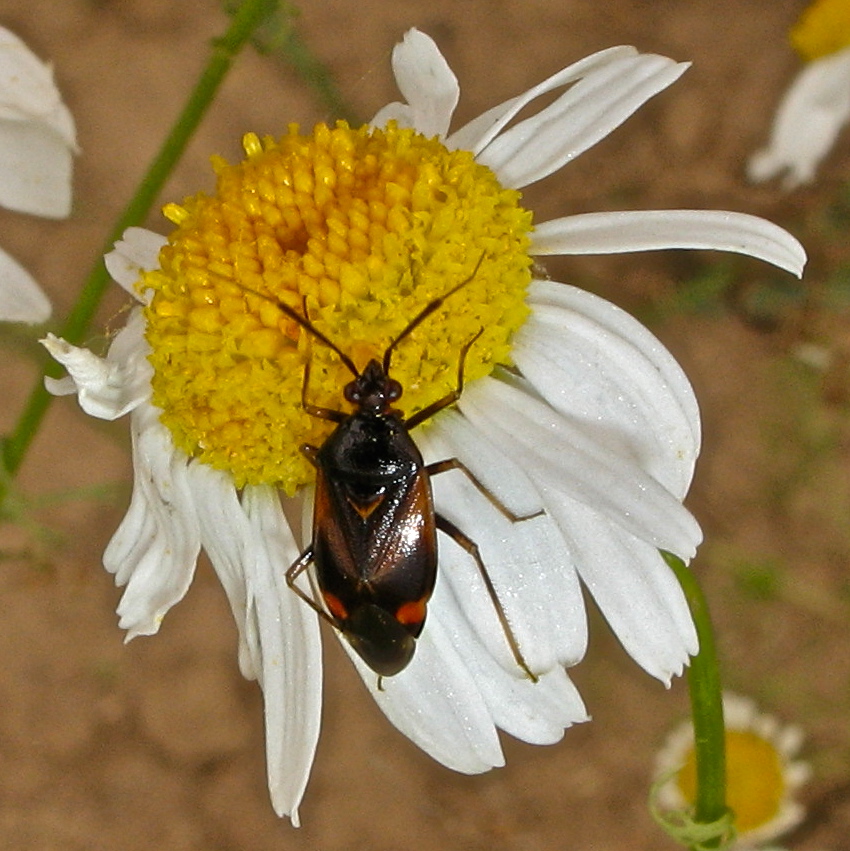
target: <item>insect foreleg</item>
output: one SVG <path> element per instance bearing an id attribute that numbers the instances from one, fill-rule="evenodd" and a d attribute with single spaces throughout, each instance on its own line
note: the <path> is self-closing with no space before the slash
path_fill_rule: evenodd
<path id="1" fill-rule="evenodd" d="M 476 275 L 485 258 L 485 253 L 482 253 L 470 275 L 443 295 L 433 300 L 425 306 L 392 342 L 385 351 L 383 363 L 385 373 L 389 373 L 392 354 L 399 343 L 403 340 L 429 316 L 443 305 L 447 299 L 472 281 Z"/>
<path id="2" fill-rule="evenodd" d="M 471 347 L 484 331 L 482 327 L 462 348 L 459 355 L 457 384 L 455 390 L 421 410 L 406 420 L 404 425 L 409 430 L 427 420 L 443 409 L 450 406 L 459 400 L 464 386 L 464 367 L 467 354 Z"/>
<path id="3" fill-rule="evenodd" d="M 310 373 L 310 360 L 308 359 L 304 367 L 301 398 L 302 409 L 309 415 L 337 423 L 341 423 L 347 416 L 345 413 L 336 410 L 314 405 L 307 401 L 307 391 Z"/>
<path id="4" fill-rule="evenodd" d="M 519 667 L 523 670 L 527 677 L 536 683 L 540 678 L 532 672 L 522 654 L 515 636 L 508 621 L 503 607 L 481 556 L 478 545 L 442 515 L 436 514 L 435 518 L 437 528 L 450 537 L 470 555 L 475 562 L 497 615 L 511 651 Z"/>

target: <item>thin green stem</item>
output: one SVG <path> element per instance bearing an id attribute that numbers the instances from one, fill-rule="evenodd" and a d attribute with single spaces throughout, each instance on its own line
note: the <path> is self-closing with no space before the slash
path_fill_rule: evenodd
<path id="1" fill-rule="evenodd" d="M 663 557 L 674 572 L 685 594 L 696 628 L 699 641 L 699 652 L 691 661 L 688 678 L 695 743 L 697 790 L 693 820 L 698 824 L 716 824 L 729 816 L 726 801 L 725 741 L 721 683 L 711 619 L 705 598 L 693 573 L 680 559 L 670 553 L 662 552 Z"/>
<path id="2" fill-rule="evenodd" d="M 354 111 L 343 98 L 326 66 L 313 54 L 293 25 L 287 32 L 280 49 L 280 53 L 292 66 L 300 77 L 306 81 L 316 93 L 318 98 L 332 117 L 342 118 L 354 123 L 359 122 Z"/>
<path id="3" fill-rule="evenodd" d="M 143 222 L 214 98 L 235 57 L 260 24 L 277 9 L 277 0 L 244 0 L 233 14 L 230 25 L 223 36 L 213 41 L 211 55 L 179 117 L 150 166 L 137 191 L 117 221 L 84 285 L 77 302 L 59 332 L 60 336 L 75 345 L 82 342 L 104 294 L 110 283 L 110 278 L 102 261 L 102 255 L 109 251 L 127 228 Z M 17 472 L 53 398 L 46 390 L 40 376 L 14 431 L 3 443 L 3 466 L 10 478 Z M 44 376 L 59 377 L 63 372 L 60 365 L 45 358 Z"/>

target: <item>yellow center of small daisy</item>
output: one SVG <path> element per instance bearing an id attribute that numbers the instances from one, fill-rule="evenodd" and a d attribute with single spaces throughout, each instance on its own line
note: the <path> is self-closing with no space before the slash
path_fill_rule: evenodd
<path id="1" fill-rule="evenodd" d="M 352 129 L 342 121 L 332 128 L 320 123 L 309 136 L 293 125 L 281 139 L 244 137 L 245 160 L 235 166 L 215 157 L 216 194 L 198 194 L 163 210 L 176 227 L 160 253 L 160 269 L 144 273 L 139 287 L 154 293 L 146 312 L 154 400 L 178 447 L 216 468 L 231 472 L 237 485 L 267 482 L 290 493 L 314 477 L 301 445 L 321 445 L 334 424 L 304 412 L 302 394 L 308 405 L 348 411 L 342 390 L 354 377 L 336 353 L 278 307 L 284 303 L 344 352 L 361 371 L 372 358 L 378 359 L 426 305 L 463 285 L 394 348 L 389 373 L 404 389 L 397 406 L 407 417 L 456 389 L 461 349 L 480 333 L 464 362 L 464 381 L 473 380 L 510 361 L 510 339 L 529 313 L 523 299 L 532 274 L 528 252 L 531 214 L 519 205 L 520 193 L 502 188 L 494 174 L 465 151 L 450 151 L 437 140 L 397 126 Z M 309 361 L 309 381 L 304 385 L 305 366 Z"/>
<path id="2" fill-rule="evenodd" d="M 735 822 L 739 834 L 745 834 L 767 824 L 778 815 L 787 792 L 782 758 L 772 743 L 750 731 L 726 730 L 727 803 L 735 815 Z M 687 801 L 693 804 L 696 798 L 696 770 L 695 755 L 693 748 L 688 752 L 685 764 L 676 777 L 677 784 L 681 793 Z"/>
<path id="3" fill-rule="evenodd" d="M 846 0 L 817 0 L 806 8 L 790 32 L 790 39 L 793 47 L 805 61 L 810 61 L 830 55 L 850 46 L 850 2 Z"/>

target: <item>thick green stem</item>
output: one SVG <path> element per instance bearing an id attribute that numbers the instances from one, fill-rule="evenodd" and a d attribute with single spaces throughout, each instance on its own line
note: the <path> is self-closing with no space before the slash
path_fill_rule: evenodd
<path id="1" fill-rule="evenodd" d="M 729 812 L 726 803 L 725 742 L 721 681 L 711 620 L 705 598 L 693 573 L 680 559 L 664 551 L 663 556 L 675 574 L 685 594 L 696 628 L 699 641 L 699 653 L 692 659 L 688 675 L 695 744 L 697 790 L 693 819 L 698 824 L 718 824 L 728 818 Z M 722 842 L 718 836 L 716 843 L 707 843 L 704 847 L 716 847 Z"/>
<path id="2" fill-rule="evenodd" d="M 137 191 L 116 223 L 100 254 L 108 253 L 127 228 L 143 222 L 214 98 L 235 57 L 257 27 L 275 11 L 278 0 L 244 0 L 233 14 L 229 28 L 224 35 L 213 42 L 211 55 L 182 112 L 149 168 Z M 53 398 L 45 389 L 43 381 L 40 377 L 14 431 L 3 443 L 3 463 L 7 476 L 12 477 L 17 472 Z M 82 343 L 110 280 L 100 255 L 71 312 L 59 332 L 60 336 L 74 344 Z M 46 360 L 44 375 L 59 378 L 63 373 L 61 366 L 55 362 Z"/>

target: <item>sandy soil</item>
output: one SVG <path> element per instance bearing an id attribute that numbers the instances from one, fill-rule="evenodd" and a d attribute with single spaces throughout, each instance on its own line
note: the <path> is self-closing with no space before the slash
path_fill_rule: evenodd
<path id="1" fill-rule="evenodd" d="M 683 79 L 580 160 L 526 194 L 541 220 L 575 211 L 676 206 L 735 209 L 767 216 L 794 231 L 809 246 L 813 260 L 803 287 L 756 262 L 683 252 L 550 263 L 551 276 L 599 292 L 645 319 L 684 364 L 702 402 L 706 446 L 689 504 L 705 526 L 707 542 L 695 564 L 714 609 L 727 685 L 804 727 L 815 778 L 806 795 L 814 810 L 795 847 L 848 849 L 848 681 L 848 388 L 847 197 L 843 182 L 850 166 L 850 133 L 832 154 L 816 186 L 785 197 L 774 186 L 753 188 L 742 177 L 743 160 L 764 138 L 777 97 L 798 66 L 784 33 L 803 5 L 799 0 L 728 0 L 720 14 L 715 0 L 465 0 L 304 2 L 300 29 L 362 118 L 395 96 L 388 53 L 406 28 L 415 25 L 436 36 L 463 84 L 459 119 L 468 118 L 594 50 L 623 42 L 695 63 Z M 31 499 L 74 488 L 75 497 L 24 514 L 29 525 L 3 524 L 0 613 L 0 848 L 21 851 L 232 851 L 448 848 L 463 851 L 573 848 L 651 851 L 674 847 L 651 822 L 645 803 L 654 750 L 687 706 L 683 682 L 668 691 L 638 670 L 595 617 L 589 658 L 573 672 L 595 719 L 546 749 L 505 740 L 507 767 L 475 778 L 454 775 L 419 752 L 384 720 L 334 642 L 327 642 L 325 727 L 298 831 L 273 816 L 265 788 L 261 695 L 237 673 L 234 629 L 223 592 L 204 564 L 186 600 L 168 615 L 159 636 L 125 645 L 113 612 L 119 596 L 99 559 L 126 506 L 130 476 L 126 424 L 97 424 L 64 400 L 54 405 L 19 481 Z M 3 243 L 37 274 L 62 316 L 201 67 L 208 40 L 225 26 L 214 0 L 32 0 L 0 0 L 0 19 L 51 61 L 77 120 L 82 154 L 77 165 L 75 211 L 67 223 L 44 222 L 0 212 Z M 279 133 L 288 122 L 332 118 L 285 64 L 244 53 L 163 196 L 163 202 L 210 185 L 207 156 L 214 151 L 234 160 L 244 131 Z M 12 340 L 0 360 L 1 426 L 13 424 L 35 376 L 31 347 Z M 833 359 L 827 374 L 814 372 L 795 357 L 801 343 L 815 343 Z M 102 309 L 102 322 L 120 323 L 118 288 Z M 719 269 L 734 282 L 719 297 L 708 286 Z"/>

